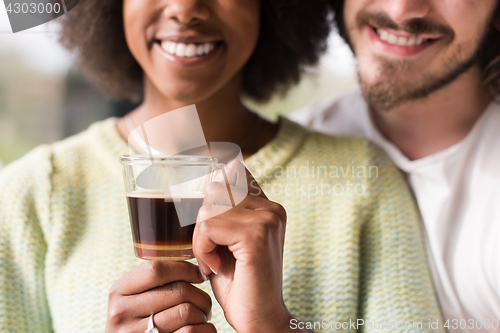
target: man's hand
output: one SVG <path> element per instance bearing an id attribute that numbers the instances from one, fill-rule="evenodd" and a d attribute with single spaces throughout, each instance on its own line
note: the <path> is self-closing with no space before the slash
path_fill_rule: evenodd
<path id="1" fill-rule="evenodd" d="M 212 333 L 216 332 L 215 327 L 206 321 L 211 312 L 211 300 L 209 295 L 190 283 L 202 283 L 204 280 L 197 266 L 187 262 L 170 262 L 153 260 L 143 264 L 123 275 L 112 287 L 109 294 L 108 311 L 106 329 L 107 333 L 126 332 L 144 332 L 148 325 L 148 317 L 153 314 L 154 323 L 160 332 L 183 332 Z"/>

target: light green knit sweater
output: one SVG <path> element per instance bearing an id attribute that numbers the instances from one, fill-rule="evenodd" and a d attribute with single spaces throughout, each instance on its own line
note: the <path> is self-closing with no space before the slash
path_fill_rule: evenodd
<path id="1" fill-rule="evenodd" d="M 302 321 L 316 323 L 316 332 L 330 332 L 359 318 L 364 319 L 366 325 L 358 327 L 362 331 L 386 332 L 403 331 L 441 331 L 429 329 L 429 319 L 434 322 L 441 317 L 425 259 L 417 213 L 407 188 L 398 170 L 379 151 L 362 139 L 333 138 L 309 132 L 295 124 L 285 120 L 274 140 L 245 162 L 271 200 L 281 203 L 287 210 L 288 218 L 284 262 L 283 295 L 290 312 Z M 128 146 L 115 129 L 116 118 L 95 124 L 81 134 L 54 144 L 41 146 L 0 171 L 0 332 L 104 332 L 109 287 L 122 275 L 143 262 L 134 257 L 119 156 L 128 153 Z M 213 321 L 220 332 L 231 332 L 218 305 L 214 300 Z M 416 323 L 422 323 L 422 329 L 408 329 Z M 200 286 L 210 293 L 210 284 L 206 282 Z M 401 329 L 388 329 L 387 321 Z M 355 331 L 350 326 L 338 331 Z M 318 330 L 319 323 L 329 329 Z"/>

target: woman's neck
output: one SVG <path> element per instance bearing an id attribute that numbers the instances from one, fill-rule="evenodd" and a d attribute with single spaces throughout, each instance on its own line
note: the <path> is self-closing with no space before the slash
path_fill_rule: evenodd
<path id="1" fill-rule="evenodd" d="M 118 121 L 117 128 L 123 138 L 127 139 L 130 132 L 126 122 L 130 120 L 135 128 L 150 120 L 165 113 L 190 105 L 195 104 L 206 142 L 231 142 L 241 146 L 244 159 L 249 157 L 270 141 L 276 134 L 279 125 L 270 123 L 262 119 L 244 107 L 240 99 L 240 80 L 238 76 L 215 94 L 201 101 L 181 101 L 165 97 L 156 88 L 145 76 L 145 96 L 142 104 L 128 115 Z M 165 140 L 169 138 L 165 132 Z"/>

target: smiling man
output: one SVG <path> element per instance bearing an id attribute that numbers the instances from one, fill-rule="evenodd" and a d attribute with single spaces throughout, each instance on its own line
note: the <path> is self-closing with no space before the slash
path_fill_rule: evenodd
<path id="1" fill-rule="evenodd" d="M 497 0 L 476 1 L 472 0 L 331 0 L 339 30 L 357 57 L 360 89 L 338 100 L 327 100 L 292 114 L 292 119 L 322 132 L 338 135 L 364 136 L 379 145 L 405 174 L 413 190 L 422 214 L 430 266 L 445 318 L 445 323 L 450 332 L 498 332 L 500 325 L 500 241 L 500 134 L 500 6 Z"/>

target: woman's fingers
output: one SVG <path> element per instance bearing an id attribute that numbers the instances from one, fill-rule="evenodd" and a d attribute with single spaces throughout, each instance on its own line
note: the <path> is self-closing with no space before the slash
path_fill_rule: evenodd
<path id="1" fill-rule="evenodd" d="M 161 332 L 173 332 L 182 331 L 181 329 L 186 326 L 194 326 L 207 325 L 207 319 L 204 313 L 192 304 L 184 303 L 169 309 L 154 314 L 153 319 L 154 326 Z M 127 332 L 144 332 L 148 326 L 149 316 L 131 322 L 127 325 Z M 211 332 L 207 326 L 206 332 Z M 190 332 L 188 329 L 186 332 Z"/>
<path id="2" fill-rule="evenodd" d="M 199 243 L 198 237 L 207 236 L 210 240 L 216 244 L 230 247 L 238 243 L 243 243 L 251 247 L 260 247 L 268 244 L 260 244 L 261 241 L 265 241 L 266 238 L 274 234 L 284 226 L 282 222 L 276 214 L 266 211 L 253 211 L 251 216 L 245 214 L 247 210 L 236 208 L 221 215 L 222 218 L 214 218 L 199 222 L 197 226 L 198 229 L 196 243 L 198 247 L 197 252 L 202 249 Z"/>
<path id="3" fill-rule="evenodd" d="M 214 325 L 210 323 L 205 323 L 207 324 L 195 325 L 185 326 L 174 332 L 172 333 L 217 333 L 217 331 Z"/>
<path id="4" fill-rule="evenodd" d="M 248 183 L 248 179 L 247 174 L 248 176 L 247 170 L 243 163 L 238 160 L 233 160 L 223 167 L 217 174 L 214 178 L 214 182 L 219 182 L 244 189 Z"/>
<path id="5" fill-rule="evenodd" d="M 136 295 L 126 296 L 128 302 L 134 306 L 123 309 L 122 315 L 127 316 L 145 317 L 153 313 L 157 313 L 183 303 L 191 303 L 203 312 L 208 316 L 211 310 L 212 303 L 209 295 L 202 290 L 184 281 L 176 281 L 154 289 Z"/>
<path id="6" fill-rule="evenodd" d="M 198 263 L 203 270 L 206 275 L 210 274 L 210 272 L 217 274 L 221 265 L 221 259 L 218 253 L 217 254 L 218 245 L 226 245 L 226 241 L 222 243 L 217 243 L 213 240 L 207 234 L 203 234 L 206 232 L 205 227 L 207 222 L 220 221 L 215 218 L 214 219 L 206 220 L 202 222 L 198 222 L 193 236 L 193 251 L 197 259 Z M 227 233 L 227 229 L 225 232 Z"/>
<path id="7" fill-rule="evenodd" d="M 231 186 L 229 188 L 234 197 L 245 197 L 236 206 L 232 206 L 232 203 L 228 195 L 228 187 L 224 184 L 216 182 L 213 182 L 207 185 L 203 205 L 198 214 L 197 221 L 202 221 L 219 215 L 227 212 L 234 208 L 239 208 L 255 210 L 263 210 L 272 212 L 279 216 L 282 220 L 286 221 L 286 211 L 283 206 L 264 197 L 245 194 L 244 190 Z"/>
<path id="8" fill-rule="evenodd" d="M 198 325 L 206 324 L 211 308 L 211 299 L 206 293 L 192 285 L 191 283 L 200 283 L 204 280 L 197 266 L 187 262 L 167 262 L 154 260 L 145 263 L 125 274 L 113 285 L 109 293 L 108 312 L 106 331 L 111 332 L 123 331 L 132 332 L 141 332 L 146 329 L 149 315 L 154 314 L 155 326 L 162 332 L 174 332 L 185 326 L 197 326 L 195 330 L 210 330 L 210 327 L 198 327 Z"/>
<path id="9" fill-rule="evenodd" d="M 240 189 L 244 193 L 243 198 L 248 194 L 254 196 L 259 196 L 263 198 L 267 198 L 255 179 L 244 165 L 243 163 L 237 160 L 233 160 L 224 167 L 214 178 L 213 183 L 218 183 L 226 185 L 230 187 L 230 193 L 236 188 Z M 235 202 L 236 206 L 240 201 L 236 200 L 239 198 L 236 194 L 232 196 L 236 198 Z"/>
<path id="10" fill-rule="evenodd" d="M 248 196 L 239 206 L 225 212 L 217 217 L 217 218 L 225 220 L 229 223 L 232 222 L 257 223 L 262 223 L 267 226 L 267 230 L 279 230 L 282 241 L 281 248 L 283 251 L 287 217 L 286 211 L 283 206 L 278 203 L 259 197 Z M 211 209 L 218 210 L 217 206 L 213 206 Z M 202 218 L 204 213 L 202 212 Z"/>
<path id="11" fill-rule="evenodd" d="M 159 332 L 172 332 L 176 331 L 185 326 L 198 325 L 207 323 L 207 315 L 192 304 L 190 303 L 183 303 L 171 308 L 163 311 L 154 315 L 154 325 L 158 328 Z"/>
<path id="12" fill-rule="evenodd" d="M 199 211 L 197 219 L 197 223 L 212 219 L 240 222 L 261 222 L 286 221 L 286 212 L 282 206 L 267 199 L 264 193 L 251 174 L 240 161 L 234 160 L 227 165 L 218 173 L 213 182 L 206 186 L 203 205 Z M 221 260 L 217 251 L 218 245 L 226 245 L 228 244 L 218 243 L 212 239 L 205 242 L 203 253 L 196 250 L 197 245 L 193 245 L 195 256 L 197 257 L 200 268 L 206 274 L 212 272 L 216 273 L 221 264 Z M 196 238 L 200 228 L 196 227 L 193 239 L 193 244 L 197 244 Z M 250 211 L 266 211 L 273 214 L 261 214 Z M 227 237 L 223 237 L 226 243 L 228 242 Z M 245 211 L 235 209 L 246 209 Z"/>
<path id="13" fill-rule="evenodd" d="M 238 206 L 249 196 L 247 190 L 220 182 L 215 181 L 210 183 L 205 187 L 203 205 L 218 205 L 231 207 Z"/>
<path id="14" fill-rule="evenodd" d="M 186 281 L 192 283 L 202 283 L 204 280 L 199 271 L 196 265 L 186 262 L 169 262 L 165 261 L 151 260 L 139 266 L 123 275 L 112 287 L 110 293 L 110 297 L 116 294 L 125 296 L 138 294 L 151 289 L 176 281 Z"/>
<path id="15" fill-rule="evenodd" d="M 205 198 L 204 203 L 198 214 L 197 221 L 202 221 L 219 215 L 228 212 L 234 208 L 269 211 L 275 214 L 283 220 L 286 220 L 286 211 L 282 205 L 264 198 L 256 196 L 248 196 L 239 204 L 235 207 L 230 206 L 226 200 L 218 201 L 217 199 L 223 197 L 216 194 Z M 223 184 L 215 183 L 210 183 L 212 193 L 223 191 Z M 227 213 L 223 217 L 229 216 Z"/>
<path id="16" fill-rule="evenodd" d="M 214 218 L 206 219 L 197 223 L 193 238 L 193 250 L 197 258 L 199 263 L 204 269 L 207 264 L 211 270 L 217 272 L 220 266 L 221 262 L 217 249 L 218 245 L 227 246 L 237 260 L 246 260 L 241 256 L 242 252 L 252 256 L 258 256 L 260 252 L 265 252 L 270 245 L 271 238 L 275 242 L 282 248 L 284 244 L 282 240 L 285 229 L 285 221 L 281 212 L 275 213 L 271 211 L 263 210 L 255 210 L 238 208 L 234 208 L 221 214 Z M 206 210 L 217 210 L 217 206 L 205 206 L 200 209 L 200 216 L 204 216 Z"/>

